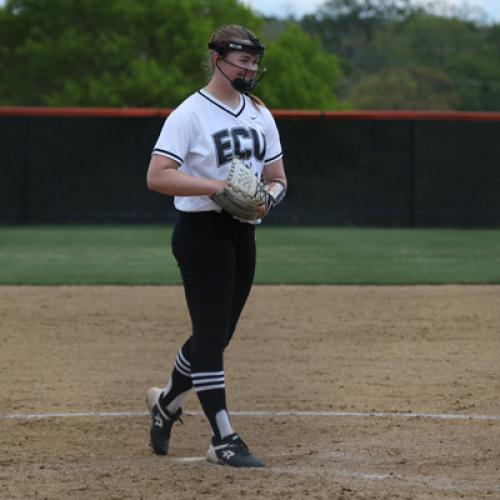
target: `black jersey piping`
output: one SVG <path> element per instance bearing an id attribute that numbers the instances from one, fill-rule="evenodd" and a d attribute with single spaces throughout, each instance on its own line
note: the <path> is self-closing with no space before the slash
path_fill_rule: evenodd
<path id="1" fill-rule="evenodd" d="M 182 158 L 175 154 L 169 151 L 158 148 L 156 148 L 153 150 L 153 154 L 156 151 L 161 152 L 167 155 L 171 156 L 176 159 L 182 164 L 184 161 Z"/>
<path id="2" fill-rule="evenodd" d="M 240 110 L 236 113 L 233 112 L 213 100 L 209 97 L 204 94 L 200 91 L 198 91 L 198 95 L 199 94 L 213 104 L 223 110 L 235 117 L 237 117 L 242 113 L 245 108 L 246 101 L 244 95 L 243 98 L 243 103 Z"/>
<path id="3" fill-rule="evenodd" d="M 264 163 L 268 163 L 277 159 L 283 155 L 283 153 L 281 152 L 277 155 L 275 155 L 275 156 L 268 159 L 266 159 L 265 158 Z"/>

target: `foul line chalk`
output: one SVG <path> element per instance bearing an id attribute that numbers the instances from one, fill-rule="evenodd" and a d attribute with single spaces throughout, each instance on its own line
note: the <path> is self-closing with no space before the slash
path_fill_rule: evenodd
<path id="1" fill-rule="evenodd" d="M 234 411 L 229 413 L 233 416 L 264 417 L 361 417 L 384 418 L 417 418 L 447 420 L 493 421 L 500 421 L 500 416 L 496 415 L 478 415 L 419 413 L 377 412 L 351 412 L 329 411 Z M 44 413 L 22 414 L 10 414 L 0 415 L 0 420 L 29 420 L 55 418 L 96 417 L 102 418 L 105 417 L 142 417 L 150 414 L 146 412 L 121 411 L 105 411 L 101 412 L 66 412 Z M 196 416 L 204 415 L 199 411 L 186 411 L 185 415 Z"/>
<path id="2" fill-rule="evenodd" d="M 205 457 L 169 457 L 169 461 L 175 463 L 191 463 L 204 462 L 208 459 Z"/>

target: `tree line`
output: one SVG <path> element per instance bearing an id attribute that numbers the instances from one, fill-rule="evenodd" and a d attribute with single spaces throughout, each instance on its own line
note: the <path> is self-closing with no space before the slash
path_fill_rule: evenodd
<path id="1" fill-rule="evenodd" d="M 270 69 L 255 92 L 272 108 L 319 109 L 326 110 L 353 109 L 500 110 L 500 25 L 487 22 L 465 10 L 455 11 L 413 5 L 410 0 L 328 0 L 315 13 L 298 18 L 277 19 L 263 17 L 238 0 L 66 0 L 6 0 L 0 11 L 0 105 L 61 106 L 174 107 L 209 80 L 207 41 L 216 27 L 223 24 L 241 23 L 257 33 L 267 47 L 263 63 Z"/>

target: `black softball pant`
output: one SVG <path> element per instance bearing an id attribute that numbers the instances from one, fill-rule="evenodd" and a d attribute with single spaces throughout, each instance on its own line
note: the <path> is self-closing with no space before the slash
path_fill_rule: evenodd
<path id="1" fill-rule="evenodd" d="M 183 348 L 185 354 L 189 356 L 192 372 L 213 372 L 223 370 L 223 353 L 231 339 L 253 283 L 256 257 L 255 238 L 255 225 L 240 222 L 225 212 L 220 213 L 212 212 L 180 213 L 172 236 L 172 249 L 182 275 L 186 299 L 192 323 L 192 335 Z"/>

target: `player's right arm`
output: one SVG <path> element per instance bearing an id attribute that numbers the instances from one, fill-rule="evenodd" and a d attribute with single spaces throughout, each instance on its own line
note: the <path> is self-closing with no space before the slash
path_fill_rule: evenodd
<path id="1" fill-rule="evenodd" d="M 180 164 L 171 158 L 157 154 L 153 154 L 148 168 L 147 177 L 147 187 L 152 191 L 167 195 L 176 196 L 189 196 L 210 195 L 222 191 L 226 185 L 224 180 L 208 179 L 192 176 L 178 170 Z"/>

